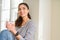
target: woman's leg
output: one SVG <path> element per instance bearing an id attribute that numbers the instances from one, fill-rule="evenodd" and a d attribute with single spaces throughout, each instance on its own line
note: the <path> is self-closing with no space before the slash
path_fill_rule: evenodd
<path id="1" fill-rule="evenodd" d="M 15 40 L 13 35 L 10 31 L 6 30 L 3 30 L 0 34 L 0 40 Z"/>

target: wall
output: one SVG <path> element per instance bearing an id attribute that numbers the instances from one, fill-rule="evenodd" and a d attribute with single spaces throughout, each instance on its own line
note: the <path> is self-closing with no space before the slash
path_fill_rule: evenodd
<path id="1" fill-rule="evenodd" d="M 51 0 L 40 0 L 39 3 L 39 35 L 38 40 L 51 40 Z"/>
<path id="2" fill-rule="evenodd" d="M 39 40 L 37 39 L 38 37 L 38 29 L 39 17 L 39 0 L 22 0 L 27 3 L 28 3 L 28 4 L 30 8 L 30 13 L 32 17 L 32 19 L 35 24 L 36 28 L 35 39 L 35 40 Z"/>
<path id="3" fill-rule="evenodd" d="M 52 34 L 51 38 L 53 39 L 50 40 L 60 40 L 60 0 L 52 0 L 52 15 L 51 19 L 52 17 L 51 23 L 52 21 L 51 26 L 52 31 L 51 29 L 51 36 Z"/>
<path id="4" fill-rule="evenodd" d="M 40 9 L 39 16 L 40 14 L 39 19 L 39 25 L 40 23 L 39 27 L 39 32 L 40 30 L 38 39 L 41 40 L 60 40 L 60 0 L 40 0 L 39 3 L 39 11 Z M 42 35 L 41 36 L 41 34 L 42 34 Z"/>

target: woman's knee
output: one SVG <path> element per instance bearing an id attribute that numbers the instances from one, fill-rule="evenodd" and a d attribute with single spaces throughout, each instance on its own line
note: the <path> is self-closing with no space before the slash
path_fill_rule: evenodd
<path id="1" fill-rule="evenodd" d="M 0 38 L 4 39 L 8 39 L 13 40 L 13 34 L 8 30 L 3 30 L 2 32 L 1 30 L 0 37 Z"/>
<path id="2" fill-rule="evenodd" d="M 8 30 L 4 30 L 0 32 L 0 39 L 2 40 L 3 39 L 7 39 L 9 31 Z"/>
<path id="3" fill-rule="evenodd" d="M 2 32 L 1 30 L 0 36 L 0 40 L 14 40 L 14 36 L 13 35 L 9 30 L 3 30 Z"/>
<path id="4" fill-rule="evenodd" d="M 1 34 L 9 33 L 9 31 L 8 30 L 5 30 L 1 31 Z"/>
<path id="5" fill-rule="evenodd" d="M 11 35 L 13 34 L 8 30 L 4 30 L 2 31 L 1 31 L 0 35 L 1 35 L 5 36 L 6 34 L 6 36 Z"/>

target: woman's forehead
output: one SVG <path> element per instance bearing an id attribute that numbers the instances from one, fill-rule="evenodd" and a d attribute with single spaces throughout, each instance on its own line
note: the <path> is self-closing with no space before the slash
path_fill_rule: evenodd
<path id="1" fill-rule="evenodd" d="M 24 8 L 28 9 L 25 5 L 21 5 L 17 8 Z"/>
<path id="2" fill-rule="evenodd" d="M 18 7 L 25 7 L 27 6 L 23 4 Z"/>

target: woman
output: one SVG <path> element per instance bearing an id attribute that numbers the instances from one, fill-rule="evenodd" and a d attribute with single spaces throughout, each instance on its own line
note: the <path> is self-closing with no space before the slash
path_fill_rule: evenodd
<path id="1" fill-rule="evenodd" d="M 31 19 L 29 12 L 29 6 L 25 3 L 20 3 L 18 7 L 18 17 L 14 24 L 9 22 L 6 23 L 6 28 L 9 30 L 3 30 L 0 34 L 0 40 L 34 40 L 34 37 L 33 39 L 34 35 L 34 33 L 35 29 L 34 31 L 35 27 L 32 22 Z"/>

